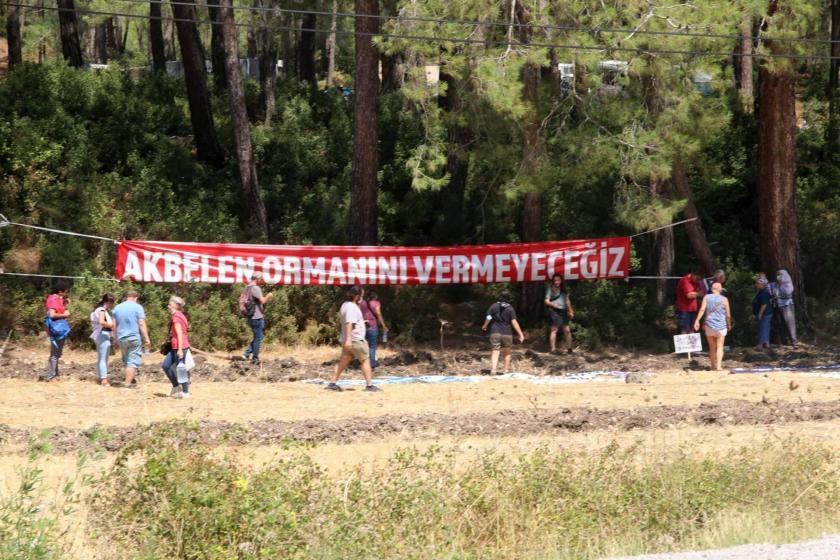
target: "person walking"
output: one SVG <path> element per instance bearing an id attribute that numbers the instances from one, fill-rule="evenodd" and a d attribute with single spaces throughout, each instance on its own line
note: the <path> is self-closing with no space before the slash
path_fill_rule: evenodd
<path id="1" fill-rule="evenodd" d="M 115 325 L 116 338 L 120 347 L 125 374 L 124 388 L 132 389 L 137 387 L 136 375 L 143 362 L 143 345 L 147 350 L 152 346 L 148 333 L 144 308 L 138 303 L 139 295 L 136 290 L 128 290 L 125 295 L 125 300 L 115 307 L 112 314 Z"/>
<path id="2" fill-rule="evenodd" d="M 342 373 L 354 358 L 360 362 L 361 369 L 366 382 L 365 390 L 371 392 L 378 392 L 382 390 L 372 383 L 372 372 L 370 362 L 370 350 L 365 337 L 366 332 L 364 318 L 358 304 L 362 297 L 363 290 L 357 286 L 351 286 L 346 293 L 346 300 L 340 308 L 340 341 L 342 349 L 340 358 L 337 364 L 333 375 L 325 389 L 338 392 L 343 391 L 337 383 Z"/>
<path id="3" fill-rule="evenodd" d="M 567 292 L 564 277 L 560 274 L 554 274 L 551 279 L 551 283 L 545 295 L 544 303 L 548 308 L 548 314 L 550 329 L 549 341 L 551 354 L 557 352 L 556 345 L 558 330 L 562 329 L 567 353 L 573 352 L 570 322 L 574 317 L 574 312 L 570 298 Z"/>
<path id="4" fill-rule="evenodd" d="M 681 334 L 690 334 L 697 316 L 698 306 L 698 301 L 702 298 L 703 294 L 700 275 L 693 271 L 680 278 L 676 288 L 675 309 L 678 333 Z"/>
<path id="5" fill-rule="evenodd" d="M 503 291 L 496 302 L 491 305 L 487 312 L 482 330 L 486 332 L 490 329 L 491 357 L 491 375 L 496 375 L 500 354 L 502 355 L 506 374 L 510 371 L 512 346 L 513 342 L 513 332 L 516 331 L 520 343 L 524 342 L 524 335 L 517 320 L 515 310 L 510 303 L 511 297 L 509 292 Z"/>
<path id="6" fill-rule="evenodd" d="M 776 282 L 771 285 L 771 294 L 775 306 L 779 313 L 783 327 L 784 339 L 784 343 L 788 343 L 795 347 L 798 345 L 798 341 L 796 323 L 794 303 L 794 285 L 791 277 L 786 269 L 779 269 L 776 274 Z"/>
<path id="7" fill-rule="evenodd" d="M 163 369 L 172 386 L 170 396 L 181 399 L 189 398 L 190 379 L 187 364 L 189 360 L 190 346 L 188 337 L 189 323 L 183 311 L 185 303 L 182 298 L 174 296 L 169 299 L 167 308 L 171 317 L 169 329 L 169 350 L 162 364 Z"/>
<path id="8" fill-rule="evenodd" d="M 70 305 L 69 292 L 69 284 L 63 280 L 58 280 L 54 286 L 54 292 L 47 297 L 45 304 L 46 315 L 45 320 L 46 331 L 50 344 L 50 353 L 46 381 L 51 382 L 59 380 L 59 361 L 63 353 L 63 348 L 70 331 L 70 326 L 67 320 L 71 313 L 66 308 Z"/>
<path id="9" fill-rule="evenodd" d="M 381 305 L 377 293 L 372 290 L 363 290 L 363 296 L 359 303 L 359 306 L 363 316 L 366 330 L 365 337 L 369 347 L 370 364 L 372 375 L 375 371 L 376 365 L 376 352 L 378 344 L 380 325 L 382 329 L 382 341 L 387 343 L 388 329 L 381 311 Z"/>
<path id="10" fill-rule="evenodd" d="M 764 273 L 759 273 L 756 278 L 755 285 L 757 292 L 752 302 L 752 309 L 757 321 L 757 348 L 768 349 L 770 345 L 771 324 L 773 316 L 773 306 L 771 302 L 771 296 L 768 279 Z"/>
<path id="11" fill-rule="evenodd" d="M 728 298 L 721 295 L 722 285 L 718 282 L 714 282 L 711 287 L 712 293 L 704 296 L 694 326 L 694 331 L 699 331 L 701 318 L 704 318 L 704 326 L 709 348 L 709 354 L 712 371 L 721 371 L 722 363 L 724 340 L 728 332 L 732 328 L 731 313 Z"/>
<path id="12" fill-rule="evenodd" d="M 90 316 L 92 331 L 91 338 L 96 346 L 97 354 L 97 363 L 98 383 L 103 386 L 109 386 L 110 384 L 107 378 L 108 370 L 108 361 L 112 344 L 113 334 L 114 322 L 109 312 L 115 301 L 114 295 L 106 292 L 102 297 Z"/>
<path id="13" fill-rule="evenodd" d="M 265 283 L 261 272 L 254 272 L 251 276 L 251 280 L 246 288 L 246 297 L 250 304 L 248 307 L 250 314 L 248 317 L 250 327 L 252 331 L 252 340 L 247 348 L 243 353 L 243 357 L 246 361 L 250 360 L 254 365 L 260 365 L 260 352 L 265 330 L 264 305 L 272 298 L 274 294 L 270 293 L 263 295 L 262 287 Z"/>

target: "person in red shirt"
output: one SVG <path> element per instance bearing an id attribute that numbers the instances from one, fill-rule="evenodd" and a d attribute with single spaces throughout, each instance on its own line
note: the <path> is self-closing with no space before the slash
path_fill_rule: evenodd
<path id="1" fill-rule="evenodd" d="M 698 309 L 698 299 L 702 297 L 703 293 L 700 275 L 695 272 L 690 272 L 680 279 L 677 286 L 676 293 L 675 309 L 677 322 L 677 327 L 680 334 L 688 334 L 693 332 L 693 325 L 695 321 Z"/>
<path id="2" fill-rule="evenodd" d="M 171 316 L 169 339 L 170 350 L 162 363 L 162 367 L 172 386 L 170 396 L 181 399 L 189 397 L 189 377 L 186 362 L 190 352 L 190 345 L 188 337 L 189 323 L 183 311 L 185 303 L 181 297 L 173 296 L 169 301 L 167 308 Z"/>
<path id="3" fill-rule="evenodd" d="M 54 285 L 54 293 L 47 297 L 45 305 L 47 317 L 52 321 L 65 320 L 70 314 L 66 307 L 70 304 L 69 296 L 69 285 L 66 281 L 60 280 Z M 49 382 L 58 380 L 59 376 L 58 364 L 63 352 L 63 348 L 66 338 L 60 338 L 53 336 L 47 327 L 47 333 L 50 343 L 50 355 L 48 363 L 48 370 L 46 380 Z"/>

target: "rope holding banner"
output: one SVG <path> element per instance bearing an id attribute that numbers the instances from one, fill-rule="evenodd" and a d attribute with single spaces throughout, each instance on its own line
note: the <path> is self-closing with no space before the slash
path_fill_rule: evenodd
<path id="1" fill-rule="evenodd" d="M 678 225 L 694 221 L 700 219 L 695 217 L 696 218 L 691 218 L 656 228 L 635 234 L 630 236 L 631 239 L 640 236 L 655 232 L 664 229 L 672 228 Z"/>
<path id="2" fill-rule="evenodd" d="M 96 277 L 74 276 L 27 273 L 6 272 L 0 269 L 0 275 L 8 276 L 27 277 L 54 278 L 79 280 L 87 278 L 89 279 L 102 281 L 119 282 L 118 278 Z"/>
<path id="3" fill-rule="evenodd" d="M 3 214 L 0 214 L 0 228 L 5 227 L 9 225 L 32 229 L 71 236 L 94 239 L 111 242 L 115 244 L 119 244 L 119 241 L 111 238 L 87 234 L 83 234 L 69 231 L 43 227 L 9 221 Z"/>

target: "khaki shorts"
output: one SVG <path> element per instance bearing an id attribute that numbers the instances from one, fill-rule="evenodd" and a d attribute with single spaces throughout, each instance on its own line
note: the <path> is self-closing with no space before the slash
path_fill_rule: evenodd
<path id="1" fill-rule="evenodd" d="M 490 336 L 490 340 L 491 346 L 493 350 L 498 350 L 502 348 L 511 348 L 513 345 L 513 335 L 505 335 L 498 333 L 492 333 Z"/>
<path id="2" fill-rule="evenodd" d="M 348 355 L 362 363 L 365 361 L 369 360 L 369 347 L 367 341 L 352 341 L 352 348 L 349 350 L 342 345 L 342 357 Z"/>

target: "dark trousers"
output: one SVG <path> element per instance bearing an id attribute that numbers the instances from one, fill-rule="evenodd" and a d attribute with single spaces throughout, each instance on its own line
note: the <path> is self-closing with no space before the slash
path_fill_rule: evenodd
<path id="1" fill-rule="evenodd" d="M 63 352 L 63 349 L 66 339 L 57 340 L 53 337 L 49 337 L 50 343 L 50 355 L 48 363 L 48 369 L 47 378 L 48 380 L 53 379 L 59 375 L 58 364 Z"/>
<path id="2" fill-rule="evenodd" d="M 253 336 L 252 340 L 245 353 L 247 355 L 254 361 L 258 360 L 262 341 L 264 337 L 265 323 L 264 318 L 258 319 L 250 319 L 249 322 Z"/>

